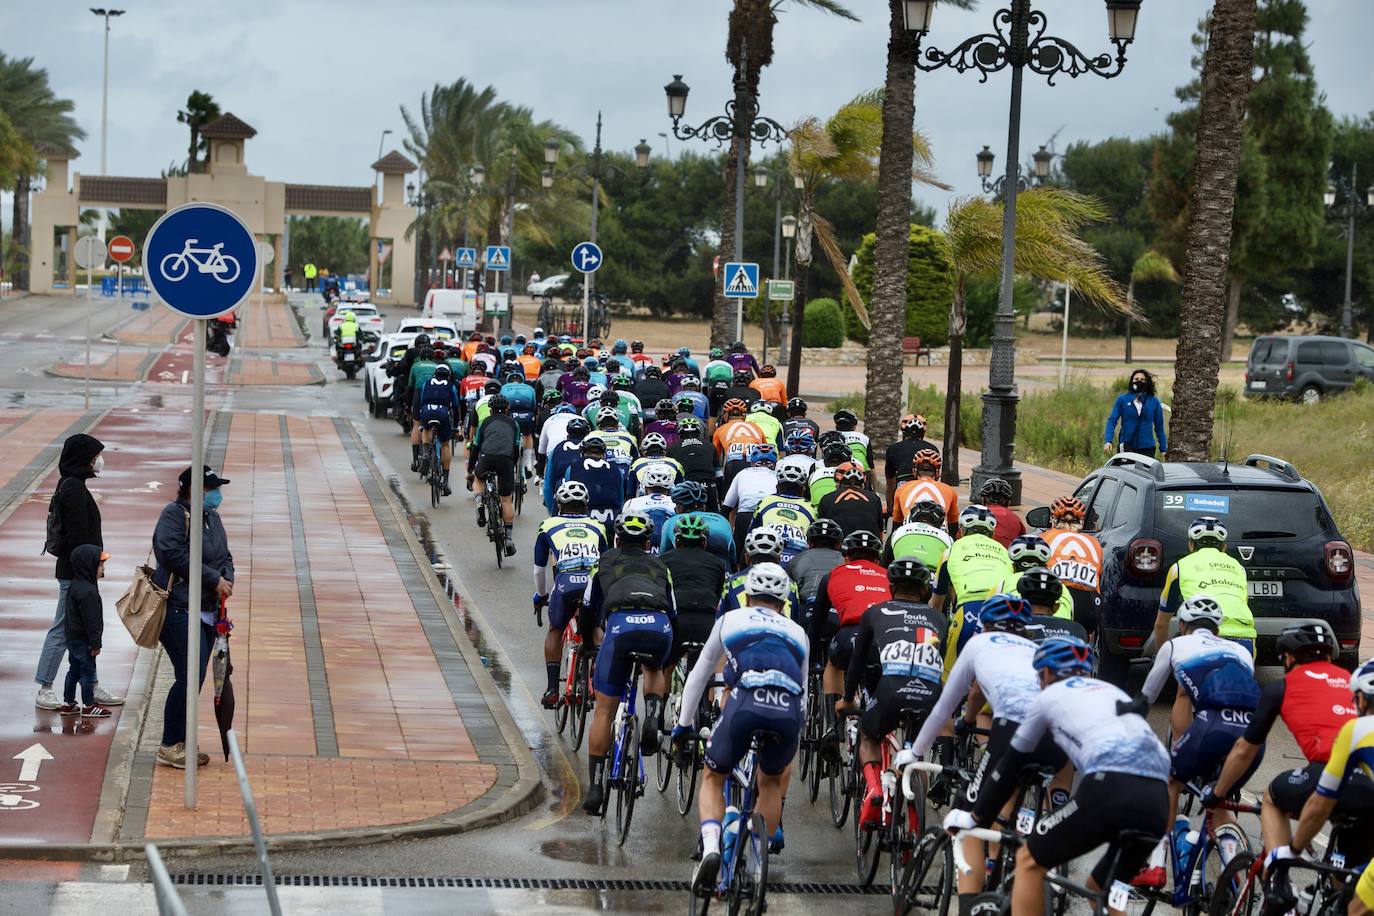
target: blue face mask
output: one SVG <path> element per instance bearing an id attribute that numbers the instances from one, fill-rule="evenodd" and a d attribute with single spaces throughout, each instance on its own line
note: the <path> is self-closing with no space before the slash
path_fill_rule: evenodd
<path id="1" fill-rule="evenodd" d="M 222 502 L 222 492 L 218 489 L 214 489 L 204 494 L 203 501 L 204 508 L 208 510 L 215 510 L 219 508 Z"/>

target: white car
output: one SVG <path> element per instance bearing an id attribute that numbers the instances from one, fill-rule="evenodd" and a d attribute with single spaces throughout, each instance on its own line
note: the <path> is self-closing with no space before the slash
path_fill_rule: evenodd
<path id="1" fill-rule="evenodd" d="M 432 340 L 450 340 L 457 337 L 457 330 L 453 322 L 444 320 L 420 317 L 408 317 L 402 319 L 399 325 L 394 333 L 416 335 L 420 333 L 427 333 Z"/>
<path id="2" fill-rule="evenodd" d="M 527 284 L 527 294 L 531 296 L 540 296 L 557 291 L 569 278 L 570 274 L 558 274 Z"/>
<path id="3" fill-rule="evenodd" d="M 360 330 L 370 331 L 378 335 L 384 334 L 384 314 L 379 312 L 376 307 L 369 304 L 342 304 L 329 319 L 328 334 L 331 341 L 343 319 L 343 314 L 349 311 L 353 313 Z"/>
<path id="4" fill-rule="evenodd" d="M 389 373 L 391 366 L 402 359 L 417 335 L 417 331 L 384 335 L 375 351 L 369 358 L 365 366 L 364 391 L 366 401 L 373 416 L 385 419 L 393 403 L 394 380 Z"/>

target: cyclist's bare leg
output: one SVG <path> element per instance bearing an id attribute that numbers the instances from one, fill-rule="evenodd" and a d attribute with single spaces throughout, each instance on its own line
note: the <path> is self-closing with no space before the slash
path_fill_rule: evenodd
<path id="1" fill-rule="evenodd" d="M 451 443 L 445 442 L 441 444 L 441 463 L 445 473 L 450 470 L 452 455 Z"/>
<path id="2" fill-rule="evenodd" d="M 823 674 L 822 689 L 824 694 L 844 695 L 844 671 L 827 661 Z M 843 699 L 836 704 L 836 712 L 840 710 Z"/>
<path id="3" fill-rule="evenodd" d="M 765 837 L 771 837 L 781 822 L 786 772 L 775 775 L 766 774 L 760 770 L 758 774 L 759 792 L 755 808 L 756 812 L 762 815 L 765 822 Z"/>
<path id="4" fill-rule="evenodd" d="M 513 525 L 514 519 L 514 515 L 513 500 L 511 496 L 500 496 L 502 516 L 504 521 L 507 526 Z"/>
<path id="5" fill-rule="evenodd" d="M 725 811 L 724 788 L 726 778 L 724 774 L 718 773 L 707 765 L 702 771 L 702 783 L 701 790 L 698 794 L 698 806 L 699 820 L 703 823 L 710 820 L 718 822 L 722 821 Z"/>
<path id="6" fill-rule="evenodd" d="M 1370 916 L 1374 911 L 1369 908 L 1357 893 L 1352 898 L 1347 911 L 1347 916 Z"/>
<path id="7" fill-rule="evenodd" d="M 588 737 L 588 752 L 591 757 L 603 757 L 609 754 L 612 742 L 612 726 L 615 714 L 620 704 L 620 696 L 607 695 L 595 690 L 594 718 Z"/>
<path id="8" fill-rule="evenodd" d="M 1026 847 L 1022 846 L 1017 852 L 1016 863 L 1011 896 L 1011 916 L 1043 916 L 1044 893 L 1043 886 L 1048 869 L 1036 862 Z M 1093 886 L 1089 878 L 1089 887 Z"/>
<path id="9" fill-rule="evenodd" d="M 554 663 L 560 661 L 563 646 L 564 628 L 549 627 L 544 642 L 544 658 L 546 663 Z"/>
<path id="10" fill-rule="evenodd" d="M 652 670 L 645 668 L 642 675 L 642 686 L 644 695 L 665 695 L 668 691 L 668 677 L 665 670 Z"/>
<path id="11" fill-rule="evenodd" d="M 1269 850 L 1290 844 L 1292 828 L 1288 814 L 1279 808 L 1274 801 L 1267 787 L 1263 797 L 1260 817 L 1263 845 L 1264 849 Z"/>
<path id="12" fill-rule="evenodd" d="M 880 742 L 869 737 L 861 732 L 860 736 L 859 755 L 860 761 L 864 764 L 880 762 L 881 756 L 881 747 Z"/>

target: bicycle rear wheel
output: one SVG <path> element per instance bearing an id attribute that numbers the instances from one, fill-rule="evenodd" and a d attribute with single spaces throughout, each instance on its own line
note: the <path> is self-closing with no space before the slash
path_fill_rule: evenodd
<path id="1" fill-rule="evenodd" d="M 860 886 L 867 887 L 871 885 L 876 875 L 883 845 L 882 840 L 884 829 L 881 825 L 878 829 L 870 830 L 863 829 L 859 813 L 861 805 L 856 797 L 852 821 L 852 826 L 855 843 L 855 853 L 856 875 Z"/>
<path id="2" fill-rule="evenodd" d="M 591 694 L 588 679 L 588 662 L 584 653 L 578 652 L 573 687 L 571 716 L 572 722 L 572 748 L 575 752 L 580 748 L 585 732 L 587 718 L 591 701 Z"/>
<path id="3" fill-rule="evenodd" d="M 1251 872 L 1256 857 L 1247 850 L 1236 854 L 1220 875 L 1209 903 L 1209 916 L 1253 916 L 1261 909 L 1262 887 L 1258 874 Z"/>
<path id="4" fill-rule="evenodd" d="M 899 788 L 895 795 L 891 820 L 887 827 L 887 850 L 889 857 L 889 883 L 895 902 L 904 871 L 916 854 L 917 842 L 924 827 L 925 817 L 925 794 L 919 779 L 914 782 L 915 797 L 908 799 Z"/>
<path id="5" fill-rule="evenodd" d="M 769 839 L 762 815 L 754 812 L 747 822 L 741 824 L 735 848 L 735 859 L 729 892 L 729 912 L 733 915 L 743 913 L 749 916 L 760 916 L 766 908 L 766 888 L 768 871 Z"/>
<path id="6" fill-rule="evenodd" d="M 664 794 L 671 780 L 673 769 L 673 753 L 671 741 L 661 738 L 658 750 L 655 755 L 656 771 L 656 787 L 660 794 Z"/>
<path id="7" fill-rule="evenodd" d="M 622 723 L 621 760 L 619 777 L 617 781 L 616 821 L 618 834 L 618 845 L 623 847 L 628 836 L 638 789 L 640 758 L 638 723 L 636 716 L 626 716 Z"/>
<path id="8" fill-rule="evenodd" d="M 680 815 L 685 817 L 691 808 L 699 772 L 702 766 L 702 753 L 698 739 L 692 738 L 689 743 L 684 765 L 678 766 L 676 783 L 677 809 Z"/>
<path id="9" fill-rule="evenodd" d="M 912 912 L 928 913 L 934 916 L 947 916 L 953 895 L 954 879 L 954 864 L 951 840 L 940 826 L 932 826 L 920 834 L 914 852 L 903 871 L 899 889 L 894 889 L 894 914 L 902 916 Z"/>

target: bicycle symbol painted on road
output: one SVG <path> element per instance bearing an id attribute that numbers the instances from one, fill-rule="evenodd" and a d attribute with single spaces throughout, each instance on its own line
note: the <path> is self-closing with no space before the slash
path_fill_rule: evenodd
<path id="1" fill-rule="evenodd" d="M 22 793 L 30 793 L 39 791 L 39 787 L 31 784 L 15 783 L 2 783 L 0 787 L 0 811 L 11 810 L 26 810 L 38 807 L 41 803 L 37 800 L 24 798 Z"/>
<path id="2" fill-rule="evenodd" d="M 194 264 L 199 273 L 211 275 L 218 281 L 225 284 L 233 283 L 239 276 L 241 269 L 239 261 L 231 255 L 227 255 L 222 252 L 225 242 L 218 243 L 208 248 L 195 248 L 198 239 L 187 239 L 181 251 L 167 254 L 161 261 L 159 267 L 162 276 L 170 282 L 180 282 L 189 274 L 190 265 Z"/>

